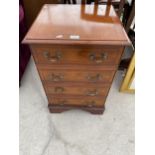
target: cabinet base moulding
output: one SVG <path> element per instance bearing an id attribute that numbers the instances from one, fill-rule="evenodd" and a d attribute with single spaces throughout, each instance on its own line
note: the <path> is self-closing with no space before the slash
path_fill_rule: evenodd
<path id="1" fill-rule="evenodd" d="M 105 106 L 99 107 L 89 107 L 81 106 L 75 107 L 77 106 L 68 106 L 70 105 L 62 106 L 49 104 L 48 107 L 50 112 L 53 113 L 60 113 L 68 110 L 75 109 L 79 109 L 90 112 L 90 113 L 95 114 L 103 114 L 104 110 L 105 110 Z"/>

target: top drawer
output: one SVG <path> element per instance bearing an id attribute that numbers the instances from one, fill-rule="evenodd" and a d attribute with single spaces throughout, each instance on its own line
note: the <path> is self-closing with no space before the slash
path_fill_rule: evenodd
<path id="1" fill-rule="evenodd" d="M 100 47 L 94 48 L 96 47 L 89 48 L 77 47 L 63 46 L 65 47 L 49 46 L 35 46 L 31 49 L 33 50 L 33 54 L 35 58 L 36 63 L 56 64 L 77 64 L 94 65 L 112 64 L 113 65 L 118 64 L 121 56 L 122 55 L 123 47 L 118 46 L 114 46 L 110 47 L 111 46 Z"/>

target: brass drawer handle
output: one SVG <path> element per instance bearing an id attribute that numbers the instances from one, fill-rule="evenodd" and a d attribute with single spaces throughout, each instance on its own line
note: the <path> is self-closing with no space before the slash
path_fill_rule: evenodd
<path id="1" fill-rule="evenodd" d="M 89 81 L 94 82 L 95 82 L 101 79 L 101 75 L 99 73 L 94 76 L 92 76 L 88 75 L 87 78 Z"/>
<path id="2" fill-rule="evenodd" d="M 55 87 L 54 91 L 56 92 L 54 93 L 63 93 L 64 92 L 64 88 L 62 87 Z"/>
<path id="3" fill-rule="evenodd" d="M 49 75 L 49 80 L 54 81 L 62 81 L 64 79 L 64 75 L 58 74 L 59 75 L 54 74 L 50 74 L 52 75 Z"/>
<path id="4" fill-rule="evenodd" d="M 85 94 L 89 96 L 94 96 L 98 95 L 98 91 L 95 89 L 96 90 L 89 91 Z"/>
<path id="5" fill-rule="evenodd" d="M 61 52 L 56 52 L 55 55 L 51 56 L 49 52 L 47 51 L 46 50 L 43 54 L 45 58 L 52 62 L 57 62 L 61 59 L 62 55 Z"/>
<path id="6" fill-rule="evenodd" d="M 89 57 L 91 61 L 93 61 L 99 64 L 100 63 L 101 63 L 105 60 L 107 59 L 107 54 L 105 53 L 101 53 L 100 57 L 98 57 L 94 54 L 96 53 L 94 53 L 90 54 L 90 57 Z"/>
<path id="7" fill-rule="evenodd" d="M 85 104 L 86 102 L 86 106 L 90 107 L 94 107 L 96 103 L 95 101 L 86 101 Z"/>
<path id="8" fill-rule="evenodd" d="M 63 100 L 56 103 L 61 106 L 62 106 L 66 104 L 68 102 L 65 100 Z"/>

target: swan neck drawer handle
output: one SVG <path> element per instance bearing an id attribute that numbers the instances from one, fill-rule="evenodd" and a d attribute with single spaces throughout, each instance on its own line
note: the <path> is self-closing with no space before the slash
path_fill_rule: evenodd
<path id="1" fill-rule="evenodd" d="M 56 87 L 55 89 L 55 93 L 63 93 L 64 92 L 64 88 L 62 87 Z"/>
<path id="2" fill-rule="evenodd" d="M 52 74 L 49 76 L 49 80 L 54 81 L 62 81 L 64 79 L 64 75 L 58 74 L 59 75 Z"/>
<path id="3" fill-rule="evenodd" d="M 95 82 L 101 79 L 101 75 L 99 73 L 94 76 L 88 75 L 87 79 L 92 82 Z"/>
<path id="4" fill-rule="evenodd" d="M 58 105 L 63 106 L 68 102 L 66 100 L 62 100 L 62 101 L 57 102 Z"/>
<path id="5" fill-rule="evenodd" d="M 98 95 L 98 91 L 95 89 L 96 90 L 88 91 L 86 94 L 86 95 L 91 96 L 97 96 Z"/>
<path id="6" fill-rule="evenodd" d="M 51 55 L 50 52 L 46 51 L 43 53 L 45 58 L 49 61 L 54 62 L 52 63 L 57 62 L 62 58 L 62 56 L 61 52 L 56 52 L 55 55 Z"/>
<path id="7" fill-rule="evenodd" d="M 107 58 L 107 54 L 105 53 L 101 53 L 101 55 L 100 56 L 96 56 L 96 55 L 97 54 L 93 53 L 89 55 L 91 56 L 89 57 L 91 61 L 93 61 L 97 63 L 98 64 L 104 62 L 104 60 L 108 59 Z"/>
<path id="8" fill-rule="evenodd" d="M 95 101 L 86 101 L 85 104 L 86 102 L 86 106 L 90 107 L 94 107 L 96 103 Z"/>

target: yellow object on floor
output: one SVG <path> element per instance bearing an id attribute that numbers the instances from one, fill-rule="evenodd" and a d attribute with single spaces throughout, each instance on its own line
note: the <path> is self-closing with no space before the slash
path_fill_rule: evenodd
<path id="1" fill-rule="evenodd" d="M 131 61 L 128 69 L 122 84 L 120 90 L 120 92 L 135 93 L 135 87 L 134 89 L 135 85 L 134 87 L 135 79 L 135 54 L 134 54 Z"/>

